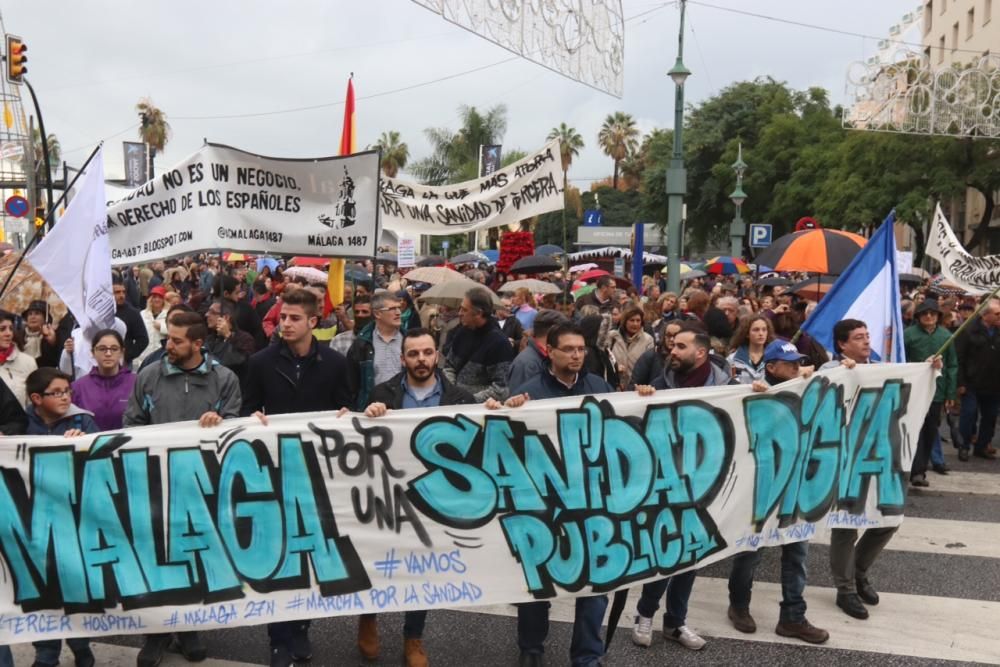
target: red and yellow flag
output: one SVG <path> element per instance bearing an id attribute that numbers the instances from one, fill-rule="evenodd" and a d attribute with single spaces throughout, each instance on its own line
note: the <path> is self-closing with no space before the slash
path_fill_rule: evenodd
<path id="1" fill-rule="evenodd" d="M 348 82 L 345 105 L 343 125 L 339 153 L 342 156 L 353 154 L 355 150 L 356 135 L 355 130 L 355 98 L 352 75 Z M 329 315 L 333 308 L 344 301 L 344 281 L 345 259 L 330 259 L 327 292 L 324 306 L 324 315 Z"/>

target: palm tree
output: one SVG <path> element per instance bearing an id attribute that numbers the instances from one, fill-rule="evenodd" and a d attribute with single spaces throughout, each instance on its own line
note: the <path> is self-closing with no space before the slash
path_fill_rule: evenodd
<path id="1" fill-rule="evenodd" d="M 384 175 L 388 178 L 393 178 L 397 175 L 398 171 L 406 166 L 409 156 L 408 145 L 400 140 L 400 133 L 396 131 L 383 132 L 373 147 L 381 149 L 381 168 Z"/>
<path id="2" fill-rule="evenodd" d="M 45 163 L 40 131 L 37 127 L 33 128 L 32 139 L 32 150 L 36 177 L 44 173 Z M 56 167 L 61 161 L 61 146 L 59 140 L 55 134 L 48 134 L 47 138 L 49 157 L 49 167 Z M 29 165 L 28 169 L 32 169 Z"/>
<path id="3" fill-rule="evenodd" d="M 564 205 L 562 213 L 563 239 L 564 256 L 568 251 L 566 216 L 566 205 L 565 200 L 568 190 L 568 170 L 574 158 L 585 145 L 581 135 L 573 128 L 568 126 L 563 122 L 560 126 L 551 130 L 547 138 L 550 142 L 557 138 L 560 142 L 560 149 L 561 163 L 564 174 Z"/>
<path id="4" fill-rule="evenodd" d="M 602 149 L 614 162 L 613 186 L 616 190 L 618 186 L 619 167 L 622 160 L 637 149 L 639 132 L 634 119 L 631 115 L 623 112 L 615 112 L 607 116 L 599 132 L 598 140 Z"/>
<path id="5" fill-rule="evenodd" d="M 150 98 L 143 98 L 136 104 L 136 109 L 142 121 L 139 130 L 139 137 L 149 148 L 149 178 L 152 179 L 154 175 L 153 164 L 157 152 L 162 152 L 171 135 L 171 129 L 162 110 L 155 106 Z"/>

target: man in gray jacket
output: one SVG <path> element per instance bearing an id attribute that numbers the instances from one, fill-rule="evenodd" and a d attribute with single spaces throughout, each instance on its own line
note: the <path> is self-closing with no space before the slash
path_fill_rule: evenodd
<path id="1" fill-rule="evenodd" d="M 225 419 L 239 416 L 242 401 L 238 379 L 235 374 L 201 350 L 208 333 L 205 319 L 198 313 L 180 311 L 172 314 L 168 321 L 168 333 L 164 358 L 140 371 L 124 415 L 124 427 L 197 420 L 204 427 L 215 427 Z M 137 667 L 157 667 L 175 636 L 179 651 L 190 663 L 205 660 L 206 651 L 195 631 L 147 635 L 144 645 L 137 658 Z"/>

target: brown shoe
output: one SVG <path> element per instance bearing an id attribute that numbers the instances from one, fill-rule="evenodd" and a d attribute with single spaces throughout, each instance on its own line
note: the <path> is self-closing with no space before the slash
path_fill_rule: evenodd
<path id="1" fill-rule="evenodd" d="M 738 609 L 730 605 L 728 609 L 728 618 L 736 629 L 741 632 L 749 634 L 755 633 L 757 629 L 755 621 L 748 609 Z"/>
<path id="2" fill-rule="evenodd" d="M 819 644 L 826 642 L 829 638 L 829 633 L 825 630 L 817 628 L 811 624 L 808 620 L 804 619 L 800 622 L 779 622 L 774 631 L 780 636 L 797 638 L 810 643 Z"/>
<path id="3" fill-rule="evenodd" d="M 422 645 L 422 639 L 404 639 L 404 660 L 407 667 L 429 667 L 429 661 Z"/>
<path id="4" fill-rule="evenodd" d="M 359 650 L 363 657 L 369 660 L 373 660 L 377 658 L 379 654 L 379 640 L 376 614 L 364 614 L 359 617 L 358 636 L 357 644 Z"/>

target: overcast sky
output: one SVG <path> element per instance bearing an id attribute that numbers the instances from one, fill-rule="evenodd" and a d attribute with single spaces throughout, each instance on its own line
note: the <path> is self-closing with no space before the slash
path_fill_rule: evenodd
<path id="1" fill-rule="evenodd" d="M 675 60 L 679 14 L 676 3 L 624 0 L 626 22 L 624 96 L 619 100 L 521 59 L 453 79 L 371 99 L 364 97 L 422 83 L 507 59 L 511 54 L 407 0 L 310 0 L 278 2 L 257 0 L 173 0 L 169 2 L 30 0 L 9 0 L 1 6 L 6 30 L 23 37 L 29 47 L 29 76 L 39 96 L 48 132 L 58 134 L 67 162 L 79 165 L 96 142 L 105 138 L 107 177 L 123 174 L 120 142 L 137 137 L 136 101 L 148 95 L 166 114 L 174 132 L 157 169 L 182 160 L 207 139 L 265 155 L 309 158 L 337 153 L 346 83 L 351 71 L 356 76 L 358 148 L 374 142 L 383 130 L 398 130 L 410 148 L 411 160 L 428 155 L 425 127 L 457 127 L 457 108 L 463 104 L 484 108 L 503 102 L 508 106 L 508 128 L 503 145 L 530 151 L 542 145 L 549 130 L 563 121 L 579 130 L 587 145 L 569 173 L 580 184 L 610 175 L 613 163 L 598 149 L 595 138 L 604 116 L 619 109 L 634 115 L 643 130 L 672 126 L 674 87 L 665 73 Z M 693 72 L 686 88 L 687 102 L 703 101 L 733 82 L 768 75 L 801 89 L 816 85 L 829 89 L 834 103 L 845 101 L 845 76 L 850 63 L 875 53 L 877 41 L 733 13 L 715 7 L 731 8 L 849 32 L 885 37 L 891 25 L 919 4 L 913 0 L 706 0 L 711 6 L 688 4 L 684 61 Z M 276 111 L 318 105 L 324 108 L 247 118 L 202 118 Z"/>

